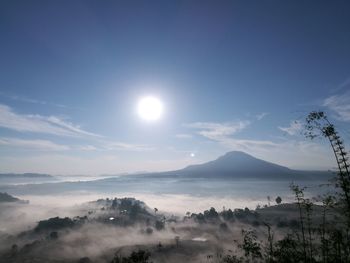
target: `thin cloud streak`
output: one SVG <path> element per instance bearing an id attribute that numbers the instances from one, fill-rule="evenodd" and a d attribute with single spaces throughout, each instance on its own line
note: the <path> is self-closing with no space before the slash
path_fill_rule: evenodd
<path id="1" fill-rule="evenodd" d="M 198 134 L 203 136 L 212 140 L 220 140 L 227 137 L 237 133 L 244 129 L 248 126 L 250 125 L 250 121 L 239 121 L 235 122 L 216 123 L 212 122 L 197 122 L 183 125 L 186 127 L 196 129 Z"/>
<path id="2" fill-rule="evenodd" d="M 1 127 L 21 132 L 27 132 L 47 134 L 59 136 L 78 137 L 90 136 L 93 137 L 102 137 L 102 136 L 86 131 L 80 128 L 80 126 L 75 125 L 60 118 L 55 116 L 49 116 L 49 117 L 38 115 L 29 115 L 19 114 L 15 112 L 9 107 L 0 103 L 0 127 Z"/>
<path id="3" fill-rule="evenodd" d="M 154 148 L 144 145 L 131 144 L 118 142 L 101 142 L 100 145 L 93 145 L 89 144 L 85 145 L 69 145 L 71 146 L 56 143 L 48 140 L 36 139 L 25 139 L 4 137 L 0 137 L 0 145 L 5 146 L 19 150 L 50 151 L 54 152 L 57 151 L 66 151 L 70 150 L 75 151 L 97 151 L 101 152 L 116 151 L 149 151 L 154 150 Z"/>
<path id="4" fill-rule="evenodd" d="M 328 108 L 335 113 L 335 117 L 339 120 L 347 122 L 350 121 L 350 93 L 349 91 L 342 94 L 334 95 L 329 97 L 324 100 L 323 105 L 323 106 Z"/>
<path id="5" fill-rule="evenodd" d="M 100 148 L 103 150 L 118 150 L 137 151 L 151 151 L 155 148 L 147 145 L 137 144 L 132 144 L 120 142 L 107 142 Z"/>
<path id="6" fill-rule="evenodd" d="M 15 138 L 6 138 L 2 141 L 2 145 L 4 145 L 17 147 L 21 145 L 26 147 L 26 149 L 43 149 L 56 151 L 59 150 L 70 150 L 93 151 L 111 151 L 116 150 L 139 151 L 148 151 L 154 149 L 148 145 L 134 144 L 109 140 L 103 136 L 90 132 L 84 130 L 79 126 L 65 120 L 56 116 L 28 115 L 15 113 L 11 108 L 6 105 L 0 104 L 0 127 L 25 133 L 34 133 L 50 135 L 54 135 L 60 137 L 72 137 L 91 141 L 86 145 L 74 145 L 70 146 L 57 144 L 53 142 L 45 140 L 26 140 Z"/>
<path id="7" fill-rule="evenodd" d="M 23 150 L 30 150 L 49 151 L 65 151 L 70 149 L 70 147 L 66 145 L 62 145 L 46 140 L 27 140 L 15 138 L 11 138 L 4 137 L 0 138 L 0 145 L 5 146 L 13 147 L 22 149 Z"/>
<path id="8" fill-rule="evenodd" d="M 176 134 L 175 137 L 181 139 L 190 139 L 194 137 L 190 134 Z"/>
<path id="9" fill-rule="evenodd" d="M 302 127 L 302 123 L 298 121 L 293 121 L 289 124 L 291 125 L 287 127 L 279 127 L 277 128 L 284 132 L 292 136 L 295 135 L 301 131 Z"/>
<path id="10" fill-rule="evenodd" d="M 266 112 L 262 112 L 262 113 L 256 115 L 257 120 L 261 120 L 270 114 Z"/>
<path id="11" fill-rule="evenodd" d="M 229 125 L 226 123 L 211 123 L 206 125 L 202 123 L 197 123 L 187 126 L 195 129 L 199 129 L 198 134 L 221 145 L 226 151 L 228 150 L 243 151 L 259 158 L 290 167 L 296 168 L 311 169 L 329 169 L 333 168 L 333 163 L 327 152 L 327 148 L 312 142 L 292 140 L 273 141 L 269 140 L 237 139 L 232 136 L 237 133 L 249 125 L 250 124 L 244 122 L 242 123 L 238 122 L 238 123 Z"/>
<path id="12" fill-rule="evenodd" d="M 48 106 L 53 106 L 58 108 L 71 109 L 77 109 L 82 110 L 81 108 L 77 107 L 68 106 L 63 104 L 49 102 L 47 101 L 39 100 L 22 96 L 4 93 L 2 92 L 0 92 L 0 96 L 10 99 L 14 101 L 24 102 L 27 103 L 43 105 Z"/>

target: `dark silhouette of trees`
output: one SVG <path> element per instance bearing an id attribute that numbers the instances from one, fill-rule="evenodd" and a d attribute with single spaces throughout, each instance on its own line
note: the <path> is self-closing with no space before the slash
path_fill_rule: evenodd
<path id="1" fill-rule="evenodd" d="M 346 212 L 348 219 L 348 224 L 350 227 L 350 178 L 348 158 L 347 156 L 348 154 L 345 149 L 344 144 L 334 126 L 328 119 L 325 113 L 321 111 L 313 111 L 308 115 L 306 119 L 305 132 L 306 137 L 313 139 L 320 136 L 327 138 L 329 142 L 335 157 L 338 169 L 338 175 L 336 178 L 336 186 L 341 188 L 342 192 L 341 195 L 344 200 L 346 204 L 345 212 Z"/>
<path id="2" fill-rule="evenodd" d="M 282 203 L 282 199 L 279 195 L 275 200 L 278 205 Z"/>
<path id="3" fill-rule="evenodd" d="M 48 230 L 58 230 L 64 228 L 73 227 L 75 224 L 75 222 L 71 219 L 67 217 L 63 218 L 56 217 L 45 220 L 39 221 L 38 225 L 35 227 L 34 231 L 37 232 Z"/>
<path id="4" fill-rule="evenodd" d="M 292 263 L 307 262 L 305 259 L 304 253 L 299 249 L 300 246 L 298 240 L 297 240 L 290 234 L 288 234 L 288 235 L 281 240 L 280 240 L 275 243 L 274 256 L 274 262 Z"/>
<path id="5" fill-rule="evenodd" d="M 204 211 L 204 217 L 209 220 L 213 220 L 217 219 L 219 215 L 217 211 L 216 212 L 215 208 L 212 207 L 208 210 Z"/>
<path id="6" fill-rule="evenodd" d="M 50 233 L 50 238 L 51 240 L 55 240 L 58 239 L 58 232 L 56 231 L 54 231 Z"/>
<path id="7" fill-rule="evenodd" d="M 302 239 L 303 257 L 305 262 L 307 262 L 307 247 L 305 233 L 305 222 L 302 209 L 302 205 L 304 197 L 304 189 L 306 188 L 300 188 L 299 186 L 292 183 L 291 186 L 290 185 L 292 191 L 294 192 L 295 198 L 299 213 L 299 221 L 301 228 Z"/>
<path id="8" fill-rule="evenodd" d="M 155 227 L 158 231 L 164 229 L 165 225 L 163 221 L 157 220 L 156 219 L 155 226 Z"/>
<path id="9" fill-rule="evenodd" d="M 110 263 L 151 263 L 150 258 L 151 254 L 148 251 L 140 250 L 136 252 L 135 251 L 131 253 L 132 254 L 128 257 L 124 257 L 117 255 L 114 257 Z"/>
<path id="10" fill-rule="evenodd" d="M 254 261 L 262 258 L 261 248 L 260 244 L 257 240 L 257 236 L 254 230 L 242 230 L 243 241 L 244 242 L 238 246 L 244 251 L 245 257 L 250 258 Z"/>

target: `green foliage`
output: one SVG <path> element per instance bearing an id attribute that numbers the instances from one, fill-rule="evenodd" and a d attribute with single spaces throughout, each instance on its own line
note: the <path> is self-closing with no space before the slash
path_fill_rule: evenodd
<path id="1" fill-rule="evenodd" d="M 112 210 L 118 211 L 120 214 L 128 217 L 129 221 L 133 222 L 145 216 L 150 216 L 151 214 L 147 212 L 145 208 L 145 204 L 142 202 L 133 198 L 125 198 L 117 199 L 119 198 L 115 198 L 111 200 L 106 200 L 107 203 L 107 209 Z"/>
<path id="2" fill-rule="evenodd" d="M 344 144 L 334 126 L 328 119 L 325 113 L 320 111 L 314 111 L 309 114 L 306 119 L 305 130 L 305 135 L 312 139 L 320 136 L 324 137 L 328 139 L 334 154 L 337 163 L 338 169 L 338 175 L 336 178 L 336 186 L 340 188 L 342 191 L 340 194 L 346 205 L 345 211 L 347 215 L 348 219 L 348 227 L 350 227 L 350 173 L 349 169 L 350 165 L 348 162 L 348 154 L 345 149 Z"/>
<path id="3" fill-rule="evenodd" d="M 51 232 L 49 236 L 51 240 L 55 240 L 58 239 L 58 232 L 56 231 L 52 231 L 54 232 Z"/>
<path id="4" fill-rule="evenodd" d="M 140 250 L 136 252 L 132 252 L 130 256 L 128 257 L 121 257 L 123 256 L 116 255 L 110 263 L 151 263 L 149 260 L 151 255 L 149 252 L 142 250 Z"/>
<path id="5" fill-rule="evenodd" d="M 161 230 L 164 229 L 165 225 L 163 221 L 157 220 L 155 223 L 155 227 L 157 230 Z"/>
<path id="6" fill-rule="evenodd" d="M 342 229 L 328 230 L 326 223 L 326 214 L 328 206 L 333 206 L 335 197 L 328 197 L 323 200 L 324 209 L 323 214 L 323 222 L 318 232 L 321 232 L 321 240 L 322 258 L 324 262 L 331 260 L 335 260 L 335 262 L 346 262 L 350 261 L 349 255 L 350 253 L 350 238 L 349 234 L 350 228 L 350 176 L 348 159 L 344 144 L 333 124 L 328 119 L 325 113 L 320 111 L 313 111 L 306 117 L 305 133 L 306 137 L 313 139 L 319 136 L 327 138 L 333 151 L 338 168 L 338 173 L 336 178 L 335 186 L 342 190 L 338 194 L 340 198 L 337 203 L 342 209 L 345 216 L 346 228 Z M 330 253 L 330 242 L 333 246 L 331 256 Z M 310 247 L 311 259 L 312 257 L 312 246 L 310 243 Z"/>
<path id="7" fill-rule="evenodd" d="M 251 258 L 254 260 L 257 259 L 262 258 L 261 248 L 260 244 L 257 240 L 257 236 L 255 231 L 251 230 L 242 230 L 243 241 L 244 242 L 238 246 L 243 250 L 246 257 Z"/>
<path id="8" fill-rule="evenodd" d="M 299 262 L 303 262 L 304 258 L 303 252 L 300 249 L 300 242 L 297 241 L 299 240 L 294 239 L 292 235 L 287 235 L 287 236 L 277 242 L 276 241 L 274 252 L 273 251 L 274 262 L 295 263 Z"/>
<path id="9" fill-rule="evenodd" d="M 239 263 L 243 262 L 242 259 L 240 259 L 237 257 L 233 255 L 226 255 L 222 258 L 221 263 Z"/>
<path id="10" fill-rule="evenodd" d="M 232 210 L 231 209 L 227 209 L 229 210 L 222 211 L 220 214 L 225 221 L 234 221 L 234 214 Z"/>
<path id="11" fill-rule="evenodd" d="M 216 208 L 211 207 L 209 210 L 205 210 L 204 213 L 204 217 L 209 220 L 213 220 L 218 219 L 219 214 L 217 212 L 215 209 Z"/>
<path id="12" fill-rule="evenodd" d="M 33 231 L 38 232 L 50 230 L 58 230 L 64 228 L 69 228 L 74 226 L 75 224 L 75 222 L 71 219 L 67 217 L 63 218 L 56 217 L 46 220 L 39 221 L 39 223 L 38 224 Z"/>
<path id="13" fill-rule="evenodd" d="M 282 199 L 279 195 L 275 200 L 278 205 L 282 203 Z"/>

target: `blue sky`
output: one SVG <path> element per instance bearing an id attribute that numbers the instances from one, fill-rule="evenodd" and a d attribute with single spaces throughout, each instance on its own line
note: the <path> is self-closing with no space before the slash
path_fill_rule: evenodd
<path id="1" fill-rule="evenodd" d="M 300 169 L 331 169 L 334 165 L 328 145 L 319 140 L 311 142 L 300 136 L 300 121 L 312 110 L 325 110 L 338 127 L 345 140 L 350 140 L 350 4 L 346 1 L 0 1 L 0 172 L 37 172 L 57 174 L 105 174 L 125 172 L 170 170 L 213 159 L 229 150 L 241 150 L 270 161 Z M 141 120 L 135 112 L 138 99 L 149 94 L 160 98 L 165 106 L 161 120 L 150 123 Z"/>

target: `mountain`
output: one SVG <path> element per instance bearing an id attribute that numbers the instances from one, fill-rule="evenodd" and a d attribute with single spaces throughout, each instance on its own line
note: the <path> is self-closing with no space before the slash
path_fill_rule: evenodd
<path id="1" fill-rule="evenodd" d="M 262 160 L 240 151 L 231 151 L 216 159 L 202 164 L 192 165 L 180 170 L 155 174 L 149 174 L 149 176 L 155 176 L 159 177 L 163 176 L 168 177 L 174 176 L 175 177 L 185 177 L 222 178 L 243 179 L 247 178 L 266 179 L 291 180 L 296 179 L 311 179 L 317 177 L 320 179 L 325 179 L 330 178 L 331 173 L 322 171 L 305 171 L 293 170 L 286 167 Z"/>
<path id="2" fill-rule="evenodd" d="M 238 151 L 229 152 L 213 161 L 208 162 L 203 164 L 196 165 L 192 165 L 187 167 L 182 170 L 183 172 L 198 173 L 215 173 L 219 174 L 246 173 L 255 173 L 259 172 L 260 174 L 281 173 L 288 173 L 292 171 L 288 168 L 275 164 L 256 158 L 246 153 Z"/>
<path id="3" fill-rule="evenodd" d="M 0 179 L 5 178 L 38 178 L 55 178 L 51 175 L 46 174 L 28 173 L 19 174 L 11 173 L 3 173 L 1 174 L 0 175 Z"/>
<path id="4" fill-rule="evenodd" d="M 88 181 L 54 181 L 42 183 L 33 183 L 32 181 L 27 184 L 0 184 L 0 192 L 8 192 L 12 194 L 29 195 L 35 193 L 36 195 L 80 191 L 95 191 L 103 193 L 114 193 L 119 192 L 134 193 L 143 192 L 182 194 L 210 194 L 230 193 L 233 185 L 245 187 L 258 184 L 259 191 L 260 183 L 268 182 L 272 182 L 272 185 L 278 185 L 278 180 L 283 183 L 279 185 L 288 185 L 292 182 L 303 182 L 303 184 L 307 181 L 318 186 L 327 182 L 334 175 L 330 172 L 324 171 L 303 171 L 293 170 L 286 167 L 262 160 L 245 153 L 234 151 L 226 154 L 212 161 L 196 165 L 192 165 L 180 170 L 154 173 L 135 174 L 115 177 L 111 177 Z M 246 179 L 248 184 L 241 183 Z M 235 191 L 240 191 L 237 187 Z"/>
<path id="5" fill-rule="evenodd" d="M 58 180 L 54 176 L 46 174 L 28 173 L 19 174 L 9 173 L 3 173 L 1 174 L 0 175 L 0 185 L 3 184 L 14 184 L 33 183 L 52 182 Z"/>
<path id="6" fill-rule="evenodd" d="M 13 196 L 5 192 L 0 192 L 0 204 L 13 203 L 23 204 L 27 204 L 30 202 L 27 200 L 23 200 Z"/>
<path id="7" fill-rule="evenodd" d="M 1 193 L 0 191 L 0 202 L 15 202 L 21 200 L 17 198 L 10 195 L 6 193 Z"/>

